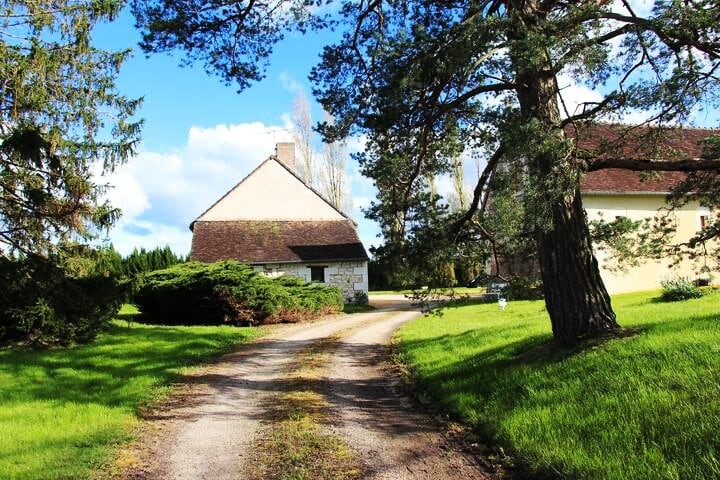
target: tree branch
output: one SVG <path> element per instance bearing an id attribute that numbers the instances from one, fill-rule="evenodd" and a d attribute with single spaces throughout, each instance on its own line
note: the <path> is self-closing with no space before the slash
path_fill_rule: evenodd
<path id="1" fill-rule="evenodd" d="M 612 12 L 605 11 L 596 17 L 599 19 L 610 19 L 634 25 L 641 28 L 646 31 L 651 31 L 670 48 L 675 50 L 685 46 L 690 46 L 699 50 L 706 54 L 711 58 L 715 59 L 720 58 L 718 54 L 718 45 L 699 41 L 697 39 L 685 38 L 673 38 L 670 32 L 664 30 L 657 25 L 651 20 L 636 16 L 630 16 Z"/>
<path id="2" fill-rule="evenodd" d="M 504 148 L 501 144 L 488 161 L 488 162 L 477 182 L 473 192 L 473 198 L 470 206 L 466 212 L 455 222 L 451 228 L 451 232 L 456 239 L 461 229 L 472 217 L 475 213 L 477 209 L 484 189 L 492 173 L 495 169 L 499 161 L 502 157 L 504 153 Z"/>
<path id="3" fill-rule="evenodd" d="M 598 37 L 588 38 L 585 42 L 577 43 L 570 49 L 564 53 L 562 55 L 554 64 L 554 66 L 556 73 L 561 71 L 567 63 L 565 59 L 579 53 L 586 48 L 596 45 L 602 44 L 616 37 L 629 33 L 636 28 L 634 25 L 626 24 L 619 28 L 606 33 Z"/>
<path id="4" fill-rule="evenodd" d="M 433 120 L 435 120 L 452 109 L 457 107 L 466 101 L 481 93 L 498 92 L 515 89 L 518 85 L 516 83 L 507 82 L 501 83 L 486 85 L 480 85 L 466 92 L 448 103 L 443 103 L 438 105 L 438 111 L 433 116 Z"/>

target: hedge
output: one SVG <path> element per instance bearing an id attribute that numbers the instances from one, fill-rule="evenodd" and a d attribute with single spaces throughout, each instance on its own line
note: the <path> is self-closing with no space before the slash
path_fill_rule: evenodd
<path id="1" fill-rule="evenodd" d="M 140 310 L 142 321 L 170 325 L 215 325 L 219 324 L 246 325 L 297 321 L 327 313 L 342 311 L 343 299 L 340 289 L 322 284 L 307 283 L 297 278 L 283 277 L 271 279 L 257 273 L 252 267 L 233 261 L 224 261 L 213 263 L 188 262 L 146 274 L 142 279 L 135 297 L 135 302 Z"/>
<path id="2" fill-rule="evenodd" d="M 80 277 L 71 275 L 53 260 L 38 257 L 19 259 L 0 258 L 0 344 L 11 342 L 23 342 L 38 345 L 68 344 L 76 342 L 90 342 L 104 328 L 115 315 L 120 307 L 126 286 L 116 278 L 110 275 L 91 274 Z"/>

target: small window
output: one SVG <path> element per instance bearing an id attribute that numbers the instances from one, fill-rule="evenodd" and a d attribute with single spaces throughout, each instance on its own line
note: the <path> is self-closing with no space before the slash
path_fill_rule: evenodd
<path id="1" fill-rule="evenodd" d="M 702 215 L 699 217 L 700 223 L 700 230 L 705 229 L 708 223 L 708 216 L 706 215 Z"/>
<path id="2" fill-rule="evenodd" d="M 325 267 L 310 267 L 311 273 L 311 281 L 314 282 L 325 283 Z"/>

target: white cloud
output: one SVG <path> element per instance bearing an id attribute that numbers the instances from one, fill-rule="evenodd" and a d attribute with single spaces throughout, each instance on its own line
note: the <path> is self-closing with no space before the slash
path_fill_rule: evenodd
<path id="1" fill-rule="evenodd" d="M 107 182 L 110 186 L 105 196 L 106 199 L 114 206 L 122 205 L 124 218 L 133 218 L 141 214 L 151 206 L 149 199 L 143 190 L 139 182 L 131 175 L 127 172 L 123 171 L 116 171 L 107 177 Z"/>
<path id="2" fill-rule="evenodd" d="M 111 232 L 109 238 L 116 250 L 126 255 L 131 252 L 135 248 L 144 248 L 148 250 L 159 246 L 163 247 L 168 244 L 175 253 L 186 255 L 189 251 L 192 235 L 188 227 L 173 226 L 160 223 L 135 220 L 131 223 L 119 226 Z"/>
<path id="3" fill-rule="evenodd" d="M 352 205 L 354 210 L 361 213 L 361 209 L 369 207 L 373 199 L 367 196 L 352 196 Z"/>
<path id="4" fill-rule="evenodd" d="M 123 210 L 123 216 L 116 227 L 110 232 L 109 238 L 121 253 L 128 254 L 135 246 L 149 248 L 170 244 L 176 253 L 189 253 L 191 236 L 188 226 L 199 215 L 272 153 L 277 142 L 288 141 L 290 137 L 286 129 L 280 126 L 267 126 L 259 122 L 234 125 L 218 125 L 210 128 L 192 127 L 189 131 L 186 145 L 171 152 L 154 152 L 143 150 L 127 163 L 98 181 L 114 186 L 108 190 L 106 197 L 113 205 Z"/>
<path id="5" fill-rule="evenodd" d="M 280 72 L 279 79 L 283 88 L 289 92 L 296 94 L 304 93 L 304 88 L 302 84 L 295 79 L 292 75 L 287 72 Z"/>

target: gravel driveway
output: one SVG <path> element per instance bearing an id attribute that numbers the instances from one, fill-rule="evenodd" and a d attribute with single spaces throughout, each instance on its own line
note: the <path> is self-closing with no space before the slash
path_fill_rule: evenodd
<path id="1" fill-rule="evenodd" d="M 126 456 L 130 459 L 121 470 L 120 478 L 145 479 L 243 479 L 255 455 L 253 446 L 267 416 L 267 407 L 280 388 L 287 388 L 286 376 L 298 353 L 319 341 L 332 336 L 337 343 L 327 367 L 327 385 L 326 400 L 333 413 L 333 424 L 326 427 L 342 437 L 368 467 L 368 479 L 430 479 L 489 478 L 474 458 L 458 451 L 444 436 L 434 422 L 398 389 L 398 380 L 387 368 L 388 343 L 397 327 L 421 314 L 412 309 L 402 297 L 392 298 L 385 296 L 376 305 L 382 308 L 372 312 L 331 317 L 311 324 L 287 325 L 223 358 L 218 362 L 187 377 L 186 381 L 169 400 L 150 414 L 144 423 L 140 440 Z"/>

